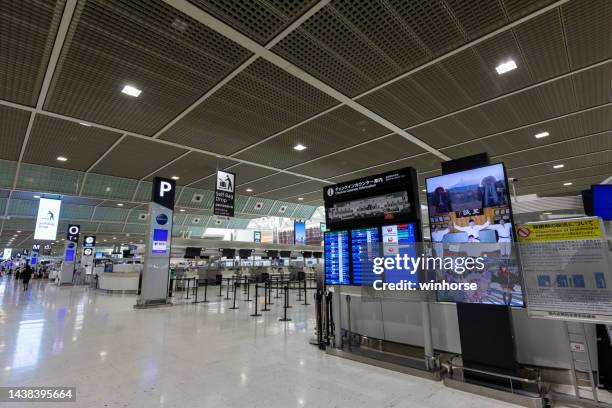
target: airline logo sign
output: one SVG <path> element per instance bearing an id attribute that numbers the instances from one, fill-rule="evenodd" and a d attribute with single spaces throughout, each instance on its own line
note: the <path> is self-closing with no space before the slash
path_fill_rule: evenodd
<path id="1" fill-rule="evenodd" d="M 70 224 L 69 225 L 67 231 L 67 240 L 78 243 L 78 241 L 80 233 L 80 225 Z"/>
<path id="2" fill-rule="evenodd" d="M 174 210 L 175 201 L 176 181 L 159 177 L 155 177 L 154 182 L 151 201 L 171 210 Z"/>
<path id="3" fill-rule="evenodd" d="M 96 236 L 86 236 L 84 237 L 83 246 L 86 248 L 94 248 L 96 243 Z"/>
<path id="4" fill-rule="evenodd" d="M 215 188 L 214 215 L 229 217 L 234 217 L 235 189 L 236 177 L 234 173 L 222 171 L 217 171 L 217 175 L 216 179 Z"/>
<path id="5" fill-rule="evenodd" d="M 55 199 L 40 198 L 34 237 L 35 240 L 55 240 L 57 235 L 61 205 L 61 200 Z"/>

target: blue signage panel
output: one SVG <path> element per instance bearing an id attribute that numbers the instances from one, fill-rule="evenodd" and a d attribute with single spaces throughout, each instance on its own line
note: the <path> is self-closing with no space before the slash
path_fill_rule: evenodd
<path id="1" fill-rule="evenodd" d="M 374 280 L 373 273 L 373 266 L 374 258 L 379 256 L 379 249 L 380 235 L 377 227 L 371 227 L 351 230 L 351 253 L 353 272 L 353 285 L 361 286 L 364 282 L 370 284 Z"/>
<path id="2" fill-rule="evenodd" d="M 348 239 L 348 231 L 325 232 L 324 242 L 325 264 L 325 280 L 326 284 L 350 284 L 349 260 Z"/>

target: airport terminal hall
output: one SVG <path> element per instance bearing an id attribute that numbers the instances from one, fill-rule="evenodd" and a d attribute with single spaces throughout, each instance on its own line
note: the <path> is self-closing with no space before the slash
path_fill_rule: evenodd
<path id="1" fill-rule="evenodd" d="M 0 407 L 156 408 L 612 408 L 612 0 L 0 0 Z"/>

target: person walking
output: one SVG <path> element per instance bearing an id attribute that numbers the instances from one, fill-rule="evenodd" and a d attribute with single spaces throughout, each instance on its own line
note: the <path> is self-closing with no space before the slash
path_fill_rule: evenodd
<path id="1" fill-rule="evenodd" d="M 32 274 L 32 269 L 28 262 L 26 264 L 22 272 L 21 271 L 21 276 L 23 283 L 24 288 L 24 292 L 27 291 Z"/>

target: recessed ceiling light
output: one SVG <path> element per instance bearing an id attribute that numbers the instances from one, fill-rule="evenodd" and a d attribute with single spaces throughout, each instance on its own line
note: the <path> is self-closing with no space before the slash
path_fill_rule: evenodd
<path id="1" fill-rule="evenodd" d="M 62 162 L 66 162 L 68 159 L 66 157 L 62 156 L 59 156 L 55 159 L 58 161 Z"/>
<path id="2" fill-rule="evenodd" d="M 567 182 L 562 184 L 565 186 L 570 186 L 574 184 L 571 182 Z"/>
<path id="3" fill-rule="evenodd" d="M 541 214 L 546 215 L 552 215 L 552 212 L 544 212 Z"/>
<path id="4" fill-rule="evenodd" d="M 553 168 L 555 169 L 559 169 L 564 167 L 564 164 L 557 164 L 559 165 L 554 165 Z"/>
<path id="5" fill-rule="evenodd" d="M 299 197 L 298 199 L 299 201 L 303 201 L 305 199 L 303 197 Z"/>
<path id="6" fill-rule="evenodd" d="M 427 192 L 427 190 L 426 189 L 422 189 L 422 192 Z"/>
<path id="7" fill-rule="evenodd" d="M 517 68 L 517 66 L 514 60 L 510 59 L 510 60 L 500 64 L 496 67 L 496 70 L 499 75 L 506 73 L 513 70 Z"/>
<path id="8" fill-rule="evenodd" d="M 142 91 L 139 89 L 129 85 L 125 85 L 121 92 L 130 96 L 137 97 L 141 94 Z"/>
<path id="9" fill-rule="evenodd" d="M 79 122 L 79 125 L 87 127 L 89 127 L 92 125 L 87 123 L 81 122 Z"/>
<path id="10" fill-rule="evenodd" d="M 247 187 L 246 192 L 253 192 L 253 189 L 249 188 L 248 189 Z"/>
<path id="11" fill-rule="evenodd" d="M 21 233 L 23 231 L 19 230 L 18 229 L 17 233 Z"/>
<path id="12" fill-rule="evenodd" d="M 122 203 L 117 203 L 117 206 L 121 207 L 125 205 Z"/>
<path id="13" fill-rule="evenodd" d="M 115 240 L 118 238 L 114 237 L 112 238 Z"/>
<path id="14" fill-rule="evenodd" d="M 182 212 L 185 212 L 185 209 L 181 209 L 178 211 Z"/>
<path id="15" fill-rule="evenodd" d="M 307 147 L 301 144 L 296 144 L 298 145 L 294 146 L 294 150 L 301 151 L 305 150 Z"/>
<path id="16" fill-rule="evenodd" d="M 549 132 L 545 131 L 546 132 L 541 132 L 534 135 L 535 138 L 538 139 L 544 138 L 549 136 L 550 134 Z"/>
<path id="17" fill-rule="evenodd" d="M 40 198 L 40 195 L 34 195 L 33 198 L 38 199 Z"/>
<path id="18" fill-rule="evenodd" d="M 172 176 L 171 179 L 174 180 L 178 180 L 181 178 L 178 176 Z"/>

